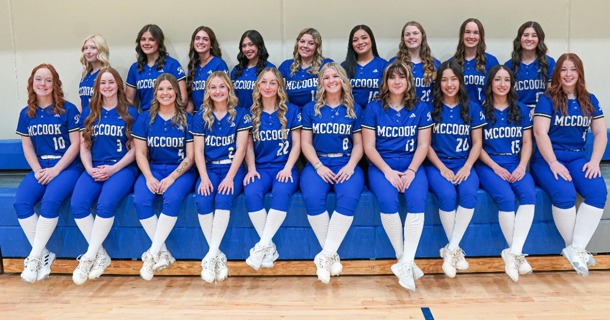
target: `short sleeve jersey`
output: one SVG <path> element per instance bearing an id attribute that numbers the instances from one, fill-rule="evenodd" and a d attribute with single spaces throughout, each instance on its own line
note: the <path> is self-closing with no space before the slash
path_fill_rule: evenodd
<path id="1" fill-rule="evenodd" d="M 206 81 L 209 76 L 212 72 L 218 71 L 222 71 L 228 74 L 228 68 L 224 60 L 218 57 L 213 56 L 211 60 L 203 67 L 197 64 L 195 75 L 193 79 L 192 88 L 191 98 L 193 103 L 195 112 L 200 110 L 202 106 L 205 92 Z"/>
<path id="2" fill-rule="evenodd" d="M 79 84 L 79 95 L 81 102 L 81 111 L 83 112 L 89 108 L 90 100 L 93 95 L 94 91 L 94 83 L 97 76 L 100 70 L 98 70 L 92 73 L 90 72 L 85 75 L 81 80 Z"/>
<path id="3" fill-rule="evenodd" d="M 548 56 L 546 56 L 548 63 L 546 81 L 541 76 L 540 64 L 538 59 L 529 64 L 520 64 L 519 69 L 515 77 L 516 78 L 515 89 L 518 95 L 518 100 L 531 108 L 534 108 L 538 100 L 540 95 L 543 95 L 552 76 L 553 71 L 555 67 L 555 60 Z M 506 67 L 513 70 L 513 65 L 511 60 L 508 60 L 505 64 Z"/>
<path id="4" fill-rule="evenodd" d="M 511 156 L 517 159 L 521 149 L 524 131 L 532 129 L 532 117 L 528 107 L 518 101 L 517 106 L 520 112 L 520 122 L 509 122 L 509 107 L 501 111 L 494 108 L 495 123 L 489 118 L 487 123 L 483 128 L 483 149 L 491 156 Z"/>
<path id="5" fill-rule="evenodd" d="M 383 76 L 384 71 L 387 65 L 387 61 L 379 57 L 375 57 L 375 58 L 363 66 L 357 63 L 356 65 L 354 77 L 350 81 L 352 88 L 352 93 L 356 102 L 363 108 L 370 102 L 374 100 L 378 96 Z M 344 66 L 345 62 L 342 65 Z"/>
<path id="6" fill-rule="evenodd" d="M 178 81 L 184 80 L 186 76 L 179 62 L 175 59 L 169 56 L 165 56 L 165 64 L 162 69 L 157 69 L 157 65 L 150 66 L 145 64 L 142 71 L 138 73 L 138 66 L 137 62 L 132 65 L 129 70 L 126 82 L 126 85 L 136 89 L 137 95 L 140 101 L 140 108 L 143 112 L 150 108 L 150 104 L 154 97 L 154 86 L 157 78 L 164 73 L 170 73 L 175 76 Z"/>
<path id="7" fill-rule="evenodd" d="M 186 152 L 186 145 L 194 140 L 189 131 L 188 125 L 191 121 L 192 116 L 187 113 L 187 125 L 181 125 L 173 124 L 171 119 L 166 120 L 157 114 L 151 124 L 151 116 L 149 111 L 142 112 L 132 128 L 132 136 L 136 139 L 146 141 L 148 149 L 150 164 L 169 164 L 178 165 L 185 158 Z"/>
<path id="8" fill-rule="evenodd" d="M 290 59 L 285 61 L 280 65 L 279 70 L 286 80 L 286 90 L 290 102 L 302 108 L 306 104 L 315 100 L 318 82 L 318 76 L 309 73 L 310 67 L 304 69 L 300 69 L 292 76 L 290 68 L 295 59 Z M 334 61 L 331 59 L 324 59 L 320 68 L 325 64 Z"/>
<path id="9" fill-rule="evenodd" d="M 471 130 L 481 128 L 487 123 L 484 114 L 480 105 L 475 102 L 468 101 L 470 123 L 465 123 L 460 114 L 462 106 L 461 103 L 454 107 L 449 107 L 443 104 L 443 109 L 441 112 L 441 121 L 438 122 L 433 118 L 434 123 L 431 146 L 439 158 L 444 159 L 465 159 L 469 156 L 470 147 L 472 143 L 471 134 Z"/>
<path id="10" fill-rule="evenodd" d="M 485 99 L 485 85 L 487 77 L 487 74 L 491 68 L 499 64 L 497 58 L 491 54 L 485 53 L 486 64 L 485 65 L 485 71 L 481 72 L 476 69 L 476 57 L 470 60 L 464 61 L 463 71 L 464 81 L 470 100 L 482 104 Z"/>
<path id="11" fill-rule="evenodd" d="M 256 66 L 248 68 L 244 68 L 241 75 L 237 78 L 235 77 L 236 71 L 236 67 L 233 68 L 231 72 L 231 78 L 233 82 L 235 90 L 236 95 L 239 100 L 238 107 L 244 108 L 248 111 L 252 105 L 253 101 L 252 96 L 254 88 L 254 85 L 258 77 L 257 70 Z M 275 65 L 269 62 L 268 61 L 263 69 L 268 68 L 275 68 Z"/>
<path id="12" fill-rule="evenodd" d="M 425 102 L 430 102 L 432 98 L 432 90 L 434 85 L 434 81 L 430 81 L 429 83 L 426 83 L 424 77 L 424 66 L 423 62 L 417 63 L 411 63 L 412 73 L 414 79 L 416 91 L 416 96 L 421 100 Z M 440 66 L 440 61 L 434 58 L 433 58 L 436 71 Z M 390 59 L 390 63 L 396 60 L 395 56 L 394 58 Z"/>
<path id="13" fill-rule="evenodd" d="M 284 115 L 286 119 L 286 127 L 284 132 L 278 116 L 278 111 L 271 113 L 262 112 L 260 116 L 260 126 L 257 135 L 253 137 L 254 141 L 253 143 L 256 163 L 257 167 L 265 168 L 270 167 L 284 166 L 288 160 L 289 155 L 292 148 L 292 131 L 302 127 L 301 115 L 298 106 L 288 103 L 287 106 L 287 111 Z"/>

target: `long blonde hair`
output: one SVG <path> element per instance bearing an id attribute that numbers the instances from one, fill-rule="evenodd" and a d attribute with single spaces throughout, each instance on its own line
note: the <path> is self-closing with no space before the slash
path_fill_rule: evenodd
<path id="1" fill-rule="evenodd" d="M 306 34 L 312 35 L 316 47 L 313 58 L 312 64 L 310 68 L 307 72 L 313 75 L 318 75 L 318 71 L 322 65 L 324 58 L 322 54 L 322 38 L 320 34 L 316 29 L 312 28 L 305 28 L 298 34 L 294 48 L 293 53 L 294 61 L 290 67 L 291 72 L 291 76 L 293 76 L 299 71 L 301 67 L 302 59 L 298 52 L 298 48 L 300 39 Z"/>
<path id="2" fill-rule="evenodd" d="M 210 75 L 206 81 L 203 105 L 204 112 L 203 113 L 203 120 L 207 125 L 209 130 L 211 130 L 215 120 L 213 115 L 214 103 L 210 96 L 210 90 L 211 80 L 215 78 L 220 78 L 228 88 L 228 112 L 230 121 L 234 120 L 236 116 L 236 111 L 235 109 L 238 104 L 238 99 L 235 93 L 233 84 L 229 77 L 225 72 L 221 71 L 215 71 Z"/>
<path id="3" fill-rule="evenodd" d="M 347 109 L 347 118 L 356 118 L 356 114 L 354 110 L 354 99 L 352 93 L 352 87 L 343 66 L 342 68 L 338 62 L 331 62 L 324 65 L 320 71 L 318 77 L 318 81 L 316 98 L 316 102 L 314 108 L 314 116 L 320 116 L 320 110 L 326 103 L 326 91 L 323 84 L 323 79 L 325 72 L 329 69 L 335 70 L 340 76 L 342 85 L 341 102 Z"/>
<path id="4" fill-rule="evenodd" d="M 263 75 L 269 72 L 274 75 L 278 83 L 278 90 L 276 100 L 276 106 L 278 110 L 277 116 L 281 125 L 281 130 L 285 137 L 287 137 L 288 133 L 286 129 L 287 123 L 286 115 L 288 108 L 286 103 L 288 100 L 287 94 L 284 87 L 284 79 L 278 69 L 274 68 L 265 68 L 259 75 L 254 85 L 253 96 L 253 104 L 251 107 L 252 123 L 253 127 L 252 134 L 254 140 L 257 141 L 261 122 L 260 117 L 263 110 L 262 96 L 260 92 L 259 86 L 262 81 Z"/>
<path id="5" fill-rule="evenodd" d="M 182 100 L 181 93 L 177 79 L 172 74 L 168 73 L 164 73 L 159 75 L 155 82 L 153 99 L 152 99 L 149 111 L 150 117 L 150 124 L 152 125 L 157 115 L 159 110 L 160 104 L 156 97 L 160 83 L 165 80 L 169 81 L 176 95 L 175 104 L 175 113 L 172 119 L 172 125 L 187 129 L 188 124 L 187 122 L 186 109 L 186 105 Z"/>
<path id="6" fill-rule="evenodd" d="M 101 68 L 110 68 L 109 54 L 109 50 L 106 41 L 102 36 L 98 34 L 94 34 L 89 36 L 85 38 L 81 47 L 81 52 L 85 51 L 84 50 L 85 43 L 90 40 L 94 43 L 98 51 L 97 60 L 101 62 L 102 65 Z M 85 76 L 93 70 L 93 65 L 85 59 L 84 54 L 80 57 L 80 61 L 83 67 L 82 76 L 83 77 Z"/>

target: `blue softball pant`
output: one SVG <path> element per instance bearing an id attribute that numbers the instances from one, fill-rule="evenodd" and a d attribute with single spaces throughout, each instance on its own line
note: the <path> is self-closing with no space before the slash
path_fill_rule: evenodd
<path id="1" fill-rule="evenodd" d="M 309 215 L 318 215 L 326 212 L 326 197 L 331 188 L 335 191 L 336 197 L 336 207 L 335 211 L 347 216 L 353 216 L 364 186 L 364 175 L 362 169 L 358 166 L 355 167 L 354 173 L 348 180 L 338 184 L 328 184 L 318 175 L 311 164 L 307 163 L 306 167 L 303 169 L 300 181 L 300 186 L 307 211 Z M 336 174 L 345 164 L 334 165 L 330 164 L 326 166 Z"/>
<path id="2" fill-rule="evenodd" d="M 597 208 L 604 209 L 607 196 L 607 188 L 603 177 L 598 177 L 591 179 L 586 178 L 582 168 L 588 161 L 585 157 L 584 151 L 576 152 L 555 150 L 555 155 L 558 161 L 566 167 L 570 173 L 573 181 L 567 181 L 560 177 L 556 180 L 546 161 L 540 156 L 534 157 L 531 166 L 532 175 L 537 184 L 550 196 L 553 205 L 561 209 L 567 209 L 575 206 L 577 193 L 581 195 L 584 199 L 584 203 Z"/>
<path id="3" fill-rule="evenodd" d="M 104 181 L 95 181 L 86 170 L 82 173 L 75 186 L 71 201 L 71 211 L 75 219 L 80 219 L 89 215 L 92 204 L 97 198 L 96 215 L 102 218 L 109 218 L 114 217 L 118 206 L 121 200 L 132 192 L 134 184 L 136 180 L 138 171 L 135 164 L 131 164 L 117 172 Z"/>
<path id="4" fill-rule="evenodd" d="M 399 211 L 399 192 L 385 177 L 384 173 L 378 169 L 375 165 L 370 164 L 368 170 L 369 187 L 377 199 L 382 213 L 395 213 Z M 420 169 L 415 174 L 415 176 L 408 189 L 402 195 L 406 202 L 408 213 L 423 213 L 425 210 L 428 187 L 428 180 L 425 171 Z M 391 158 L 383 160 L 394 170 L 402 172 L 406 171 L 411 162 L 411 159 L 399 158 Z"/>
<path id="5" fill-rule="evenodd" d="M 492 198 L 500 211 L 504 211 L 511 212 L 516 211 L 516 200 L 518 199 L 520 204 L 536 204 L 536 194 L 534 181 L 530 173 L 526 171 L 522 179 L 516 182 L 512 183 L 504 180 L 499 176 L 488 166 L 482 162 L 478 162 L 475 167 L 475 171 L 479 177 L 480 183 L 480 187 L 486 191 Z M 502 160 L 492 159 L 506 170 L 512 173 L 518 166 L 520 162 L 502 162 Z"/>
<path id="6" fill-rule="evenodd" d="M 244 186 L 244 191 L 246 199 L 246 204 L 248 212 L 255 212 L 264 209 L 264 198 L 267 192 L 271 191 L 271 208 L 280 211 L 287 212 L 290 204 L 291 195 L 296 191 L 299 184 L 299 176 L 297 168 L 292 168 L 292 181 L 282 182 L 276 179 L 278 172 L 282 170 L 284 167 L 256 169 L 262 178 L 255 178 L 254 181 Z"/>
<path id="7" fill-rule="evenodd" d="M 34 209 L 35 205 L 40 201 L 41 205 L 40 210 L 40 216 L 47 218 L 58 218 L 60 207 L 63 201 L 71 194 L 78 179 L 83 171 L 82 163 L 78 160 L 76 160 L 61 172 L 46 185 L 41 185 L 37 180 L 33 171 L 27 174 L 21 182 L 17 190 L 14 203 L 15 210 L 19 219 L 25 219 L 35 214 Z M 53 166 L 58 161 L 39 160 L 42 168 L 48 168 Z"/>
<path id="8" fill-rule="evenodd" d="M 230 165 L 207 165 L 207 174 L 213 186 L 213 191 L 207 196 L 202 195 L 197 192 L 202 179 L 197 180 L 196 197 L 196 204 L 199 214 L 207 214 L 212 213 L 215 209 L 230 210 L 234 200 L 241 192 L 243 187 L 243 182 L 246 172 L 243 166 L 239 168 L 233 180 L 234 188 L 233 194 L 220 194 L 218 191 L 218 187 L 227 174 L 230 168 Z"/>
<path id="9" fill-rule="evenodd" d="M 160 195 L 163 199 L 162 213 L 168 216 L 177 217 L 184 199 L 188 194 L 192 193 L 196 177 L 196 171 L 192 168 L 177 179 L 162 195 L 155 194 L 148 189 L 144 175 L 140 175 L 136 181 L 134 188 L 134 204 L 139 220 L 147 219 L 155 215 L 153 206 L 155 199 Z M 150 169 L 154 177 L 159 181 L 168 176 L 176 169 L 177 165 L 173 164 L 150 164 Z"/>
<path id="10" fill-rule="evenodd" d="M 470 175 L 463 181 L 460 184 L 456 185 L 444 178 L 439 170 L 433 164 L 426 164 L 425 169 L 429 184 L 430 191 L 438 198 L 439 204 L 439 208 L 444 211 L 452 211 L 456 209 L 457 205 L 467 209 L 472 209 L 476 206 L 477 198 L 477 194 L 479 186 L 479 179 L 475 171 L 471 169 Z M 453 160 L 442 161 L 447 167 L 456 174 L 466 161 L 464 160 L 457 161 Z"/>

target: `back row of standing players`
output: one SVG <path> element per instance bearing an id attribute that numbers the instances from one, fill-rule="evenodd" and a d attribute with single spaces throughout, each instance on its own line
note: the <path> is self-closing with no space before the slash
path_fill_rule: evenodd
<path id="1" fill-rule="evenodd" d="M 229 72 L 228 66 L 222 59 L 218 42 L 212 29 L 204 26 L 197 28 L 192 34 L 189 52 L 189 61 L 186 74 L 177 60 L 169 56 L 166 49 L 162 30 L 157 25 L 146 25 L 139 32 L 136 41 L 137 62 L 130 67 L 126 81 L 128 98 L 133 102 L 137 96 L 141 111 L 149 109 L 155 80 L 161 73 L 172 73 L 179 81 L 183 99 L 188 103 L 187 112 L 198 111 L 202 106 L 206 78 L 214 71 Z M 555 65 L 554 58 L 548 57 L 544 31 L 538 23 L 529 21 L 519 28 L 511 57 L 505 64 L 517 76 L 516 88 L 520 101 L 533 108 L 539 96 L 545 89 Z M 285 86 L 290 102 L 302 108 L 307 103 L 315 100 L 318 73 L 321 66 L 333 60 L 322 56 L 322 38 L 319 32 L 311 27 L 301 31 L 297 37 L 293 52 L 294 58 L 284 61 L 278 68 L 286 81 Z M 381 77 L 388 62 L 378 55 L 375 38 L 371 29 L 365 25 L 358 25 L 350 31 L 346 58 L 342 64 L 350 78 L 356 103 L 363 108 L 378 95 Z M 480 20 L 470 18 L 460 26 L 460 36 L 455 55 L 451 58 L 463 66 L 464 80 L 470 99 L 481 104 L 485 98 L 484 87 L 487 74 L 492 67 L 499 64 L 497 58 L 486 52 L 485 32 Z M 412 21 L 405 24 L 402 30 L 398 53 L 389 62 L 397 59 L 411 66 L 418 98 L 425 102 L 431 101 L 433 81 L 440 62 L 432 56 L 425 30 L 418 22 Z M 252 103 L 252 89 L 258 75 L 264 68 L 275 67 L 268 59 L 269 55 L 262 36 L 255 30 L 247 30 L 240 39 L 240 51 L 237 57 L 238 63 L 230 72 L 240 107 L 249 108 Z M 93 82 L 101 67 L 109 66 L 107 43 L 100 35 L 94 35 L 85 40 L 82 48 L 84 72 L 79 88 L 82 110 L 87 109 L 93 90 Z"/>

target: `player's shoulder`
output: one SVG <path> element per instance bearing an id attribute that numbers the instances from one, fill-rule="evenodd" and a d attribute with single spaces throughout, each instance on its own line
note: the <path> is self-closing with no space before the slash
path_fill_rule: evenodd
<path id="1" fill-rule="evenodd" d="M 303 106 L 302 111 L 304 113 L 313 113 L 313 112 L 315 105 L 316 102 L 314 101 L 310 101 L 312 102 L 309 102 Z"/>
<path id="2" fill-rule="evenodd" d="M 288 69 L 289 70 L 291 65 L 294 63 L 294 59 L 287 59 L 280 64 L 279 69 L 281 71 Z"/>
<path id="3" fill-rule="evenodd" d="M 64 105 L 63 107 L 65 111 L 70 112 L 76 112 L 80 113 L 80 112 L 76 106 L 72 103 L 66 100 L 65 102 L 64 100 Z"/>
<path id="4" fill-rule="evenodd" d="M 276 66 L 272 63 L 268 61 L 267 61 L 266 65 L 264 66 L 265 70 L 267 68 L 276 68 Z"/>

